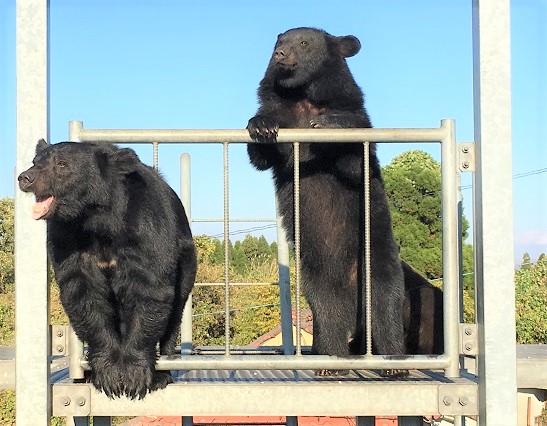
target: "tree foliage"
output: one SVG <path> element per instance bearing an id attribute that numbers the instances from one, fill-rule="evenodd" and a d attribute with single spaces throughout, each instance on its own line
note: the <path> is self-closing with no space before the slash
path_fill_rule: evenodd
<path id="1" fill-rule="evenodd" d="M 279 309 L 279 291 L 277 285 L 242 286 L 230 285 L 230 330 L 231 344 L 242 345 L 248 344 L 280 322 Z M 247 235 L 242 241 L 228 242 L 229 264 L 229 278 L 231 283 L 273 283 L 277 281 L 277 246 L 269 244 L 263 236 L 258 237 Z M 225 304 L 226 297 L 224 285 L 204 286 L 197 285 L 193 293 L 193 329 L 194 345 L 224 345 L 226 331 L 225 324 Z M 203 235 L 194 236 L 198 254 L 198 271 L 196 283 L 225 283 L 225 245 L 223 241 Z"/>
<path id="2" fill-rule="evenodd" d="M 413 150 L 405 152 L 393 159 L 391 163 L 383 168 L 383 176 L 391 210 L 395 238 L 401 247 L 401 257 L 407 262 L 430 279 L 442 278 L 442 207 L 441 184 L 441 166 L 428 154 L 419 150 Z M 471 245 L 464 243 L 463 252 L 464 273 L 473 271 L 473 257 Z M 462 239 L 467 238 L 468 221 L 463 216 L 462 223 Z M 473 288 L 473 279 L 469 277 L 465 281 L 467 289 Z"/>
<path id="3" fill-rule="evenodd" d="M 515 273 L 516 313 L 517 320 L 516 325 L 517 343 L 547 343 L 547 255 L 542 254 L 535 264 L 530 264 L 530 258 L 526 253 L 523 259 L 523 265 Z"/>
<path id="4" fill-rule="evenodd" d="M 8 290 L 13 289 L 14 281 L 14 200 L 10 198 L 2 198 L 0 201 L 0 293 L 4 293 Z"/>

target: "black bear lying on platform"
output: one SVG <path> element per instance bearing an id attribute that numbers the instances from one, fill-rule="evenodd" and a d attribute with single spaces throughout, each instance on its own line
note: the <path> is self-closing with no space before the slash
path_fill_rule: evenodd
<path id="1" fill-rule="evenodd" d="M 134 151 L 105 144 L 77 143 L 67 142 L 51 145 L 41 139 L 37 145 L 33 166 L 18 176 L 20 190 L 36 195 L 33 219 L 47 219 L 48 252 L 60 290 L 62 304 L 78 337 L 89 345 L 88 357 L 91 368 L 91 380 L 95 387 L 110 397 L 126 395 L 131 398 L 143 398 L 148 392 L 165 387 L 172 380 L 169 371 L 155 371 L 156 346 L 159 342 L 161 355 L 174 354 L 183 307 L 193 287 L 196 271 L 195 248 L 185 211 L 178 197 L 156 171 L 140 162 Z"/>

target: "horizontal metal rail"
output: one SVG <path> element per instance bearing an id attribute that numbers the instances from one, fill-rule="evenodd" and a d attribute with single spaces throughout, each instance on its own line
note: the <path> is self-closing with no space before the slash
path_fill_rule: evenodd
<path id="1" fill-rule="evenodd" d="M 345 369 L 354 370 L 395 369 L 443 369 L 450 365 L 450 359 L 445 355 L 438 355 L 392 356 L 386 355 L 354 356 L 345 358 L 323 355 L 236 355 L 230 354 L 229 356 L 223 355 L 200 355 L 180 357 L 174 356 L 160 356 L 155 367 L 159 370 L 259 370 L 265 369 L 270 370 L 320 370 L 324 369 L 341 370 Z M 84 370 L 90 368 L 87 361 L 81 361 L 81 366 Z"/>
<path id="2" fill-rule="evenodd" d="M 254 143 L 246 129 L 213 129 L 209 130 L 195 129 L 84 129 L 82 121 L 71 121 L 70 125 L 72 133 L 79 142 L 141 143 Z M 437 128 L 391 129 L 378 128 L 354 129 L 280 129 L 276 140 L 281 143 L 291 143 L 295 142 L 308 143 L 325 143 L 336 142 L 340 143 L 371 142 L 440 142 L 450 136 L 449 120 L 441 120 L 441 127 Z"/>
<path id="3" fill-rule="evenodd" d="M 277 219 L 275 218 L 237 218 L 239 219 L 230 218 L 229 222 L 236 223 L 250 223 L 257 222 L 257 223 L 261 222 L 276 223 Z M 224 222 L 224 218 L 200 218 L 194 219 L 193 217 L 192 222 L 195 223 L 205 223 Z"/>
<path id="4" fill-rule="evenodd" d="M 231 287 L 232 286 L 272 286 L 277 285 L 280 283 L 277 281 L 271 281 L 269 282 L 230 282 Z M 226 284 L 223 282 L 197 282 L 193 285 L 198 286 L 223 286 Z"/>

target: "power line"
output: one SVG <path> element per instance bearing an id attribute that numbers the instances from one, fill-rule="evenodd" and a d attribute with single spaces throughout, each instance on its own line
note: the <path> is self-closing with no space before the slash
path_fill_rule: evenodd
<path id="1" fill-rule="evenodd" d="M 249 228 L 229 232 L 229 236 L 239 235 L 243 234 L 262 230 L 275 228 L 278 225 L 274 224 L 267 225 Z M 547 172 L 547 168 L 541 168 L 543 169 L 538 169 L 520 173 L 513 176 L 513 180 L 526 177 L 545 173 Z M 436 191 L 429 191 L 421 195 L 424 196 L 434 196 L 439 193 Z M 224 233 L 216 233 L 218 234 L 208 235 L 208 237 L 213 238 L 219 238 L 224 236 Z M 465 185 L 460 187 L 461 190 L 471 189 L 473 185 Z M 404 199 L 414 198 L 414 196 L 410 197 L 405 197 Z"/>
<path id="2" fill-rule="evenodd" d="M 234 235 L 238 235 L 251 232 L 274 228 L 278 225 L 275 224 L 268 224 L 270 225 L 266 225 L 249 228 L 241 229 L 242 230 L 230 231 L 229 234 L 230 236 Z M 210 238 L 219 238 L 224 236 L 224 233 L 219 233 L 217 234 L 209 235 Z"/>
<path id="3" fill-rule="evenodd" d="M 543 169 L 538 169 L 530 171 L 517 174 L 513 175 L 513 180 L 517 179 L 534 175 L 542 174 L 547 172 L 547 168 L 541 168 Z M 473 188 L 472 187 L 472 185 L 461 186 L 461 190 Z"/>

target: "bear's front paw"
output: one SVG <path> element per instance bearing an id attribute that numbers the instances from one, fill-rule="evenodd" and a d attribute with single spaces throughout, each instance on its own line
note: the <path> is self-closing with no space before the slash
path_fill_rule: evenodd
<path id="1" fill-rule="evenodd" d="M 156 371 L 153 380 L 153 382 L 150 389 L 151 392 L 157 390 L 165 388 L 168 384 L 172 383 L 173 381 L 171 374 L 169 371 Z"/>
<path id="2" fill-rule="evenodd" d="M 126 363 L 124 370 L 124 394 L 131 399 L 143 399 L 149 391 L 153 389 L 153 384 L 155 376 L 155 370 L 149 363 L 147 360 L 135 360 L 131 363 Z"/>
<path id="3" fill-rule="evenodd" d="M 249 120 L 248 124 L 247 129 L 251 138 L 257 142 L 264 143 L 275 143 L 277 140 L 277 136 L 279 128 L 279 124 L 275 121 L 267 117 L 258 115 Z"/>
<path id="4" fill-rule="evenodd" d="M 100 369 L 98 368 L 92 370 L 90 379 L 96 389 L 105 393 L 107 397 L 111 398 L 120 397 L 123 395 L 123 382 L 124 376 L 118 365 L 112 364 L 105 362 Z"/>
<path id="5" fill-rule="evenodd" d="M 340 115 L 332 113 L 330 114 L 322 114 L 317 116 L 310 120 L 310 126 L 317 129 L 324 128 L 342 128 L 346 127 L 342 121 Z"/>

